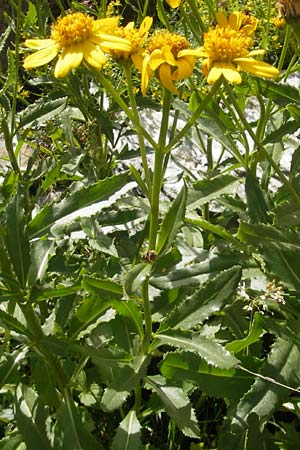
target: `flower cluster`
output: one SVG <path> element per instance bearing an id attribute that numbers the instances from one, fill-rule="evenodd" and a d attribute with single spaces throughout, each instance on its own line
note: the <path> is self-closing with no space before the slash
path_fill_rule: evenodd
<path id="1" fill-rule="evenodd" d="M 55 77 L 62 77 L 80 65 L 82 61 L 97 69 L 101 69 L 107 61 L 107 55 L 113 56 L 118 62 L 124 62 L 132 61 L 141 73 L 141 84 L 142 94 L 146 93 L 150 77 L 156 76 L 164 87 L 176 95 L 178 90 L 174 82 L 190 77 L 196 63 L 196 58 L 204 58 L 202 65 L 202 71 L 208 82 L 212 84 L 222 77 L 233 83 L 241 83 L 241 77 L 240 72 L 244 70 L 255 75 L 270 78 L 276 77 L 279 73 L 277 69 L 270 65 L 252 57 L 264 54 L 264 50 L 248 50 L 253 46 L 254 34 L 257 24 L 257 20 L 251 16 L 238 12 L 231 14 L 227 17 L 222 12 L 216 13 L 217 25 L 204 34 L 204 42 L 202 48 L 192 49 L 186 38 L 168 30 L 161 30 L 155 33 L 147 40 L 152 23 L 152 17 L 146 17 L 138 30 L 132 21 L 124 27 L 118 26 L 118 18 L 108 18 L 96 20 L 87 14 L 75 12 L 58 19 L 53 28 L 49 39 L 29 39 L 25 40 L 25 46 L 37 51 L 24 59 L 24 68 L 29 69 L 49 63 L 58 55 L 58 60 L 55 67 Z M 180 6 L 180 1 L 174 1 L 168 0 L 169 5 L 174 8 Z"/>
<path id="2" fill-rule="evenodd" d="M 200 56 L 205 58 L 202 64 L 202 70 L 209 84 L 213 84 L 222 76 L 230 82 L 238 84 L 242 81 L 240 71 L 246 71 L 260 77 L 273 78 L 279 75 L 279 71 L 271 65 L 259 60 L 254 59 L 253 56 L 264 55 L 264 50 L 249 50 L 253 45 L 253 37 L 257 24 L 257 20 L 237 11 L 227 17 L 221 12 L 216 14 L 217 21 L 217 25 L 204 34 L 204 44 L 200 52 Z"/>

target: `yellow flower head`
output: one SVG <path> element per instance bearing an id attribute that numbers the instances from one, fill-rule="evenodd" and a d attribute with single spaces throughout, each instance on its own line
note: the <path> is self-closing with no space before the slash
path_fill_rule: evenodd
<path id="1" fill-rule="evenodd" d="M 148 86 L 149 79 L 157 70 L 157 76 L 165 88 L 176 94 L 179 93 L 173 82 L 179 80 L 189 77 L 192 73 L 196 61 L 195 56 L 197 56 L 199 52 L 189 48 L 189 44 L 186 38 L 166 30 L 163 30 L 156 33 L 150 38 L 147 44 L 147 53 L 143 60 L 142 73 L 142 93 L 145 94 Z"/>
<path id="2" fill-rule="evenodd" d="M 179 7 L 181 2 L 181 0 L 166 0 L 167 3 L 170 7 L 175 8 Z"/>
<path id="3" fill-rule="evenodd" d="M 59 78 L 68 75 L 69 71 L 79 66 L 83 59 L 90 65 L 100 70 L 107 61 L 105 54 L 117 49 L 130 52 L 131 46 L 130 42 L 122 38 L 115 36 L 114 32 L 118 25 L 118 18 L 108 18 L 96 20 L 92 17 L 80 12 L 76 12 L 67 15 L 58 19 L 54 25 L 49 39 L 26 39 L 25 46 L 37 51 L 24 59 L 24 68 L 29 69 L 41 66 L 50 62 L 59 54 L 59 57 L 55 67 L 55 77 Z"/>
<path id="4" fill-rule="evenodd" d="M 130 42 L 131 46 L 130 50 L 126 51 L 121 49 L 115 50 L 111 52 L 113 56 L 120 60 L 124 60 L 127 61 L 130 57 L 133 62 L 140 71 L 142 70 L 142 66 L 143 56 L 145 52 L 145 48 L 143 46 L 145 43 L 150 28 L 152 24 L 153 20 L 152 18 L 147 16 L 143 21 L 139 29 L 134 28 L 134 22 L 130 22 L 124 27 L 120 27 L 116 29 L 115 34 L 117 36 L 125 39 Z"/>
<path id="5" fill-rule="evenodd" d="M 257 21 L 242 13 L 236 12 L 227 17 L 222 13 L 216 13 L 217 23 L 215 28 L 210 30 L 204 34 L 204 44 L 200 51 L 200 56 L 205 58 L 202 64 L 202 70 L 209 84 L 213 84 L 222 76 L 230 82 L 238 84 L 242 81 L 240 71 L 244 70 L 257 76 L 268 78 L 274 78 L 279 75 L 279 71 L 271 65 L 253 58 L 253 56 L 264 54 L 264 50 L 259 50 L 249 51 L 249 48 L 253 46 L 253 36 L 257 25 Z"/>

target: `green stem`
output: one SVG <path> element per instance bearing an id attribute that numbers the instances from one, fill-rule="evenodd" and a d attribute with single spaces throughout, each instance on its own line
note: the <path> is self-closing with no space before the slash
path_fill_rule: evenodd
<path id="1" fill-rule="evenodd" d="M 207 106 L 218 90 L 222 82 L 220 78 L 213 86 L 210 91 L 201 103 L 194 112 L 187 123 L 172 140 L 170 140 L 169 144 L 165 147 L 164 152 L 167 153 L 184 137 L 189 130 L 189 129 L 193 127 L 197 121 L 199 117 L 199 116 Z"/>
<path id="2" fill-rule="evenodd" d="M 149 292 L 149 280 L 148 278 L 143 282 L 142 289 L 143 308 L 144 312 L 144 335 L 142 343 L 142 352 L 144 355 L 148 354 L 149 345 L 152 337 L 152 318 L 150 305 Z"/>
<path id="3" fill-rule="evenodd" d="M 292 196 L 298 205 L 300 206 L 300 199 L 297 193 L 288 179 L 287 179 L 277 163 L 273 160 L 272 156 L 267 152 L 265 148 L 257 138 L 257 137 L 253 130 L 247 121 L 244 115 L 240 109 L 236 101 L 231 88 L 225 79 L 224 84 L 226 88 L 232 103 L 235 107 L 238 114 L 245 128 L 248 132 L 254 143 L 257 149 L 264 158 L 269 162 L 273 169 Z"/>
<path id="4" fill-rule="evenodd" d="M 128 93 L 134 118 L 134 123 L 139 124 L 139 125 L 136 129 L 136 131 L 139 143 L 139 147 L 143 165 L 146 182 L 146 184 L 148 191 L 147 193 L 149 197 L 149 193 L 151 188 L 151 179 L 150 172 L 147 159 L 146 152 L 144 137 L 142 131 L 142 127 L 140 122 L 140 118 L 133 89 L 131 73 L 131 65 L 125 63 L 125 73 L 127 84 L 128 89 Z"/>
<path id="5" fill-rule="evenodd" d="M 158 148 L 156 149 L 155 154 L 152 189 L 151 196 L 151 201 L 149 241 L 149 251 L 155 251 L 157 236 L 159 221 L 159 200 L 162 183 L 164 163 L 166 139 L 168 130 L 169 119 L 172 95 L 170 91 L 164 88 L 162 119 L 158 144 Z"/>
<path id="6" fill-rule="evenodd" d="M 111 94 L 113 98 L 134 125 L 136 129 L 140 131 L 150 144 L 152 145 L 153 149 L 157 149 L 157 144 L 148 132 L 141 126 L 139 122 L 137 124 L 133 113 L 130 109 L 117 91 L 114 87 L 102 73 L 101 71 L 96 71 L 91 68 L 92 72 L 96 75 L 99 81 L 105 89 L 105 90 Z"/>

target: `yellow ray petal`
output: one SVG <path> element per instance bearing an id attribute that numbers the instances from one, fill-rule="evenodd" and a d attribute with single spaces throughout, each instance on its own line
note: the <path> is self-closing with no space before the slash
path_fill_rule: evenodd
<path id="1" fill-rule="evenodd" d="M 102 33 L 98 35 L 94 34 L 90 39 L 90 41 L 94 42 L 95 44 L 99 44 L 101 48 L 105 51 L 109 53 L 110 50 L 117 50 L 121 51 L 130 52 L 132 48 L 132 46 L 129 40 L 121 38 L 120 37 Z"/>
<path id="2" fill-rule="evenodd" d="M 154 71 L 162 64 L 165 62 L 165 59 L 161 50 L 159 49 L 155 49 L 151 54 L 149 58 L 149 64 L 150 68 Z"/>
<path id="3" fill-rule="evenodd" d="M 82 46 L 83 53 L 83 57 L 87 62 L 87 63 L 96 68 L 101 69 L 104 65 L 106 63 L 107 59 L 104 54 L 100 47 L 89 42 L 85 42 Z"/>
<path id="4" fill-rule="evenodd" d="M 145 55 L 147 56 L 143 59 L 142 69 L 141 84 L 141 91 L 144 96 L 146 94 L 150 76 L 149 73 L 149 59 L 150 59 L 149 55 Z"/>
<path id="5" fill-rule="evenodd" d="M 280 73 L 278 69 L 271 65 L 267 63 L 260 61 L 258 61 L 252 58 L 236 58 L 235 62 L 236 61 L 241 69 L 253 74 L 257 76 L 268 78 L 276 78 Z"/>
<path id="6" fill-rule="evenodd" d="M 162 51 L 163 57 L 166 63 L 170 65 L 175 66 L 177 65 L 177 63 L 172 52 L 170 47 L 168 46 L 164 46 L 162 49 Z"/>
<path id="7" fill-rule="evenodd" d="M 221 12 L 217 12 L 216 14 L 216 18 L 218 25 L 225 28 L 228 24 L 228 21 L 226 16 Z"/>
<path id="8" fill-rule="evenodd" d="M 147 34 L 152 25 L 153 19 L 152 17 L 146 16 L 144 20 L 143 20 L 139 29 L 141 35 L 144 36 Z"/>
<path id="9" fill-rule="evenodd" d="M 52 46 L 52 45 L 56 45 L 56 42 L 52 39 L 26 39 L 24 43 L 25 46 L 32 49 L 37 50 Z"/>
<path id="10" fill-rule="evenodd" d="M 203 51 L 203 48 L 199 48 L 197 49 L 184 49 L 179 51 L 177 55 L 177 58 L 186 57 L 184 56 L 202 57 L 206 57 L 208 56 L 206 52 Z"/>
<path id="11" fill-rule="evenodd" d="M 134 64 L 139 71 L 140 72 L 142 72 L 143 60 L 144 60 L 143 56 L 139 53 L 133 53 L 131 56 L 131 58 Z"/>
<path id="12" fill-rule="evenodd" d="M 172 8 L 176 8 L 180 6 L 181 0 L 166 0 L 168 5 L 172 7 Z"/>
<path id="13" fill-rule="evenodd" d="M 63 50 L 58 60 L 56 65 L 54 74 L 56 78 L 60 78 L 65 76 L 73 69 L 80 65 L 82 61 L 83 57 L 83 51 L 81 45 L 70 47 L 66 50 Z"/>
<path id="14" fill-rule="evenodd" d="M 95 32 L 106 33 L 110 33 L 114 31 L 118 26 L 118 22 L 119 22 L 118 18 L 115 18 L 111 17 L 113 18 L 108 18 L 100 19 L 96 20 L 93 25 L 93 31 Z"/>
<path id="15" fill-rule="evenodd" d="M 223 75 L 228 81 L 236 84 L 240 84 L 242 80 L 240 75 L 236 68 L 231 64 L 229 63 L 215 63 L 211 69 L 208 75 L 207 80 L 209 84 L 213 84 Z"/>
<path id="16" fill-rule="evenodd" d="M 28 56 L 24 59 L 24 61 L 23 65 L 25 69 L 29 69 L 41 66 L 48 63 L 56 57 L 58 53 L 59 49 L 59 47 L 54 43 L 52 45 L 42 49 Z"/>
<path id="17" fill-rule="evenodd" d="M 178 94 L 178 90 L 177 89 L 174 85 L 172 81 L 171 66 L 168 64 L 165 63 L 161 65 L 159 69 L 159 76 L 160 80 L 164 87 L 170 91 L 175 94 Z"/>
<path id="18" fill-rule="evenodd" d="M 172 79 L 175 80 L 179 80 L 190 77 L 193 71 L 194 66 L 196 61 L 193 57 L 186 57 L 184 58 L 180 58 L 177 62 L 177 68 L 172 74 Z"/>
<path id="19" fill-rule="evenodd" d="M 229 15 L 228 22 L 229 26 L 235 30 L 239 30 L 242 24 L 242 14 L 239 12 L 235 12 Z"/>

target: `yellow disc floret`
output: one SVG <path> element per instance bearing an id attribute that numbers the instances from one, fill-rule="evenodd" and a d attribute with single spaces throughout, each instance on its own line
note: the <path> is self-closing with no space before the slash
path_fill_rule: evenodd
<path id="1" fill-rule="evenodd" d="M 78 12 L 69 14 L 64 17 L 59 18 L 54 26 L 50 37 L 58 43 L 62 47 L 68 47 L 77 43 L 83 42 L 89 39 L 90 36 L 93 29 L 93 25 L 95 21 L 94 18 L 83 13 Z"/>

